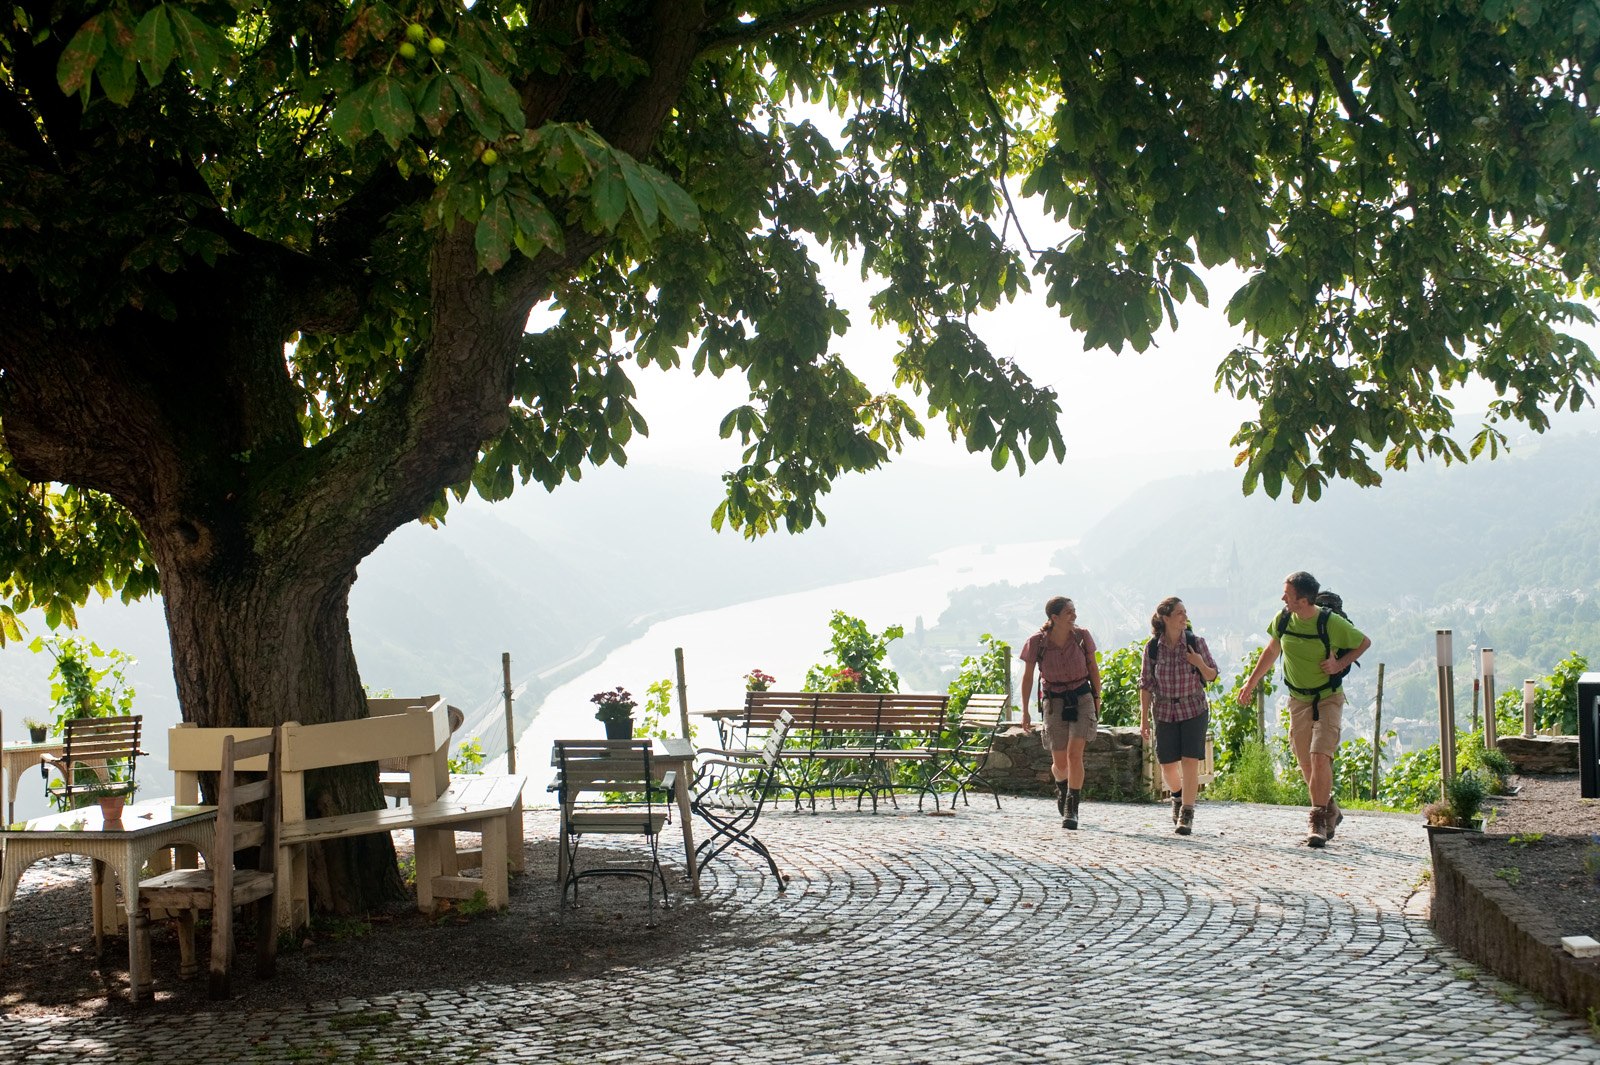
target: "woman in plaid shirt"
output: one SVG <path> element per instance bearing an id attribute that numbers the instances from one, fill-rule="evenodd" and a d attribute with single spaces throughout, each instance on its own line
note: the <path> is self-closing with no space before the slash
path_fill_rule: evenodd
<path id="1" fill-rule="evenodd" d="M 1177 834 L 1190 835 L 1199 785 L 1199 770 L 1209 726 L 1209 711 L 1203 688 L 1219 675 L 1206 641 L 1189 631 L 1187 611 L 1180 599 L 1171 596 L 1160 603 L 1151 619 L 1153 637 L 1145 645 L 1140 683 L 1141 729 L 1145 742 L 1150 743 L 1152 711 L 1157 758 L 1171 796 L 1173 820 Z"/>

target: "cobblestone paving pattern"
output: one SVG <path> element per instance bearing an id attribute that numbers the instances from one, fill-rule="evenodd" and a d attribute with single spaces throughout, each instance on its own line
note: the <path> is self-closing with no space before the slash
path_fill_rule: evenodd
<path id="1" fill-rule="evenodd" d="M 704 891 L 738 917 L 687 964 L 621 970 L 569 981 L 500 984 L 337 1002 L 309 1011 L 234 1010 L 175 1019 L 119 1017 L 78 1024 L 10 1021 L 0 1025 L 0 1059 L 32 1064 L 113 1060 L 122 1063 L 246 1062 L 857 1063 L 868 1065 L 1231 1061 L 1270 1063 L 1600 1062 L 1600 1046 L 1588 1027 L 1469 965 L 1439 944 L 1421 918 L 1427 841 L 1415 818 L 1349 813 L 1337 839 L 1320 853 L 1303 846 L 1304 811 L 1203 803 L 1193 838 L 1174 837 L 1164 807 L 1086 804 L 1082 831 L 1066 834 L 1045 800 L 1007 799 L 1003 813 L 977 803 L 949 819 L 899 813 L 768 814 L 763 834 L 794 879 L 786 895 L 776 894 L 762 867 L 741 856 L 712 865 Z M 530 832 L 553 832 L 552 816 L 530 813 Z"/>

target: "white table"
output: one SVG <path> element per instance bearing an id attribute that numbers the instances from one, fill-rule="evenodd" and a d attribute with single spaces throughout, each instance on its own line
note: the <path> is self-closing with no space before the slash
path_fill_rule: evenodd
<path id="1" fill-rule="evenodd" d="M 156 852 L 178 845 L 191 846 L 209 859 L 214 837 L 215 806 L 176 806 L 167 801 L 128 804 L 120 821 L 104 822 L 98 805 L 38 818 L 17 829 L 0 828 L 0 967 L 4 959 L 9 914 L 23 870 L 38 860 L 58 854 L 74 853 L 89 856 L 93 862 L 93 916 L 97 954 L 103 945 L 104 930 L 115 904 L 114 883 L 105 875 L 108 867 L 122 886 L 129 948 L 130 996 L 136 1004 L 140 998 L 140 981 L 147 971 L 140 936 L 135 933 L 141 870 Z"/>
<path id="2" fill-rule="evenodd" d="M 46 757 L 61 757 L 64 753 L 64 744 L 58 741 L 41 743 L 7 743 L 0 747 L 0 773 L 4 778 L 6 793 L 6 826 L 15 821 L 14 805 L 20 779 L 28 770 L 43 764 Z"/>

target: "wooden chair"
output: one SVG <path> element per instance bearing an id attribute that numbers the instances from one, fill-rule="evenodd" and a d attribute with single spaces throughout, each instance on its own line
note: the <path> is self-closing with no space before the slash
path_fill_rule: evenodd
<path id="1" fill-rule="evenodd" d="M 210 909 L 212 933 L 209 988 L 211 998 L 229 998 L 234 954 L 233 909 L 254 904 L 258 976 L 269 977 L 275 972 L 277 938 L 273 901 L 277 847 L 278 762 L 281 730 L 275 729 L 266 735 L 246 740 L 224 735 L 218 783 L 216 833 L 208 869 L 177 869 L 139 883 L 138 934 L 145 938 L 144 958 L 149 959 L 149 926 L 152 910 L 177 913 L 181 958 L 180 975 L 186 978 L 197 973 L 194 936 L 196 913 Z M 237 782 L 242 762 L 265 757 L 264 779 L 246 785 Z M 256 868 L 235 868 L 235 854 L 252 848 L 258 852 Z M 240 818 L 241 807 L 260 804 L 259 820 L 249 821 Z"/>
<path id="2" fill-rule="evenodd" d="M 779 788 L 779 759 L 794 717 L 785 709 L 776 718 L 760 751 L 702 749 L 696 776 L 691 808 L 708 826 L 711 834 L 697 845 L 695 858 L 697 871 L 735 844 L 749 849 L 767 862 L 780 892 L 786 890 L 787 882 L 766 845 L 754 835 L 754 829 L 769 796 Z"/>
<path id="3" fill-rule="evenodd" d="M 63 753 L 59 756 L 45 756 L 41 763 L 47 769 L 54 768 L 61 777 L 59 784 L 49 787 L 50 791 L 66 800 L 76 797 L 79 792 L 110 782 L 134 784 L 138 757 L 146 753 L 140 750 L 142 715 L 69 719 L 63 726 Z"/>
<path id="4" fill-rule="evenodd" d="M 559 774 L 554 786 L 559 794 L 563 881 L 562 907 L 577 905 L 579 879 L 594 876 L 631 876 L 648 882 L 647 924 L 655 924 L 655 886 L 660 883 L 663 909 L 670 906 L 665 876 L 660 864 L 658 840 L 673 807 L 675 776 L 670 770 L 658 781 L 653 772 L 650 741 L 557 741 L 553 759 Z M 584 834 L 643 834 L 649 846 L 649 862 L 642 864 L 611 863 L 579 872 L 576 861 L 579 843 Z"/>

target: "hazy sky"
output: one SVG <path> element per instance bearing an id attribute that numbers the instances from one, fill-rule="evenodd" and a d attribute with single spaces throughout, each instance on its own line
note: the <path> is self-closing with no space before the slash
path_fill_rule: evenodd
<path id="1" fill-rule="evenodd" d="M 973 322 L 997 356 L 1014 358 L 1035 381 L 1056 389 L 1063 409 L 1062 426 L 1070 464 L 1112 457 L 1168 455 L 1187 469 L 1229 467 L 1236 450 L 1229 442 L 1241 423 L 1254 417 L 1253 406 L 1214 390 L 1216 365 L 1245 335 L 1226 321 L 1226 303 L 1245 275 L 1229 267 L 1203 272 L 1211 305 L 1180 304 L 1178 331 L 1164 329 L 1146 352 L 1083 351 L 1080 337 L 1037 290 Z M 686 366 L 673 372 L 635 371 L 640 407 L 650 427 L 650 439 L 629 445 L 630 460 L 720 471 L 738 464 L 739 445 L 717 438 L 717 428 L 725 412 L 748 399 L 742 376 L 695 378 Z M 896 334 L 873 327 L 867 302 L 879 282 L 863 283 L 855 266 L 826 262 L 823 278 L 850 317 L 851 327 L 834 348 L 869 386 L 879 392 L 891 388 Z M 929 430 L 926 440 L 910 443 L 904 458 L 918 463 L 984 463 L 950 440 L 944 423 L 927 420 L 916 396 L 907 396 Z M 1488 385 L 1475 381 L 1452 393 L 1462 440 L 1470 437 L 1493 392 Z M 1028 234 L 1036 248 L 1049 231 L 1037 228 Z M 1593 344 L 1600 343 L 1600 332 L 1579 329 Z"/>

